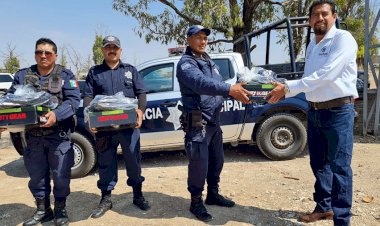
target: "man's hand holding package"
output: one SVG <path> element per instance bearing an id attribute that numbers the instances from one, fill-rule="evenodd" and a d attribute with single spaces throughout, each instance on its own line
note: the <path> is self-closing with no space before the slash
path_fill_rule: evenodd
<path id="1" fill-rule="evenodd" d="M 244 103 L 245 104 L 251 103 L 248 96 L 252 96 L 252 93 L 249 91 L 243 88 L 242 85 L 246 84 L 244 83 L 236 83 L 238 84 L 231 85 L 229 93 L 230 97 L 231 96 L 235 99 Z"/>
<path id="2" fill-rule="evenodd" d="M 54 126 L 57 122 L 57 119 L 55 113 L 52 111 L 51 111 L 45 114 L 46 119 L 47 117 L 47 122 L 39 126 L 42 127 L 46 128 Z"/>
<path id="3" fill-rule="evenodd" d="M 284 97 L 286 93 L 285 90 L 285 85 L 281 83 L 277 82 L 273 82 L 272 85 L 276 86 L 275 87 L 272 91 L 268 93 L 268 95 L 264 98 L 267 99 L 267 102 L 273 104 L 271 103 L 276 103 Z"/>

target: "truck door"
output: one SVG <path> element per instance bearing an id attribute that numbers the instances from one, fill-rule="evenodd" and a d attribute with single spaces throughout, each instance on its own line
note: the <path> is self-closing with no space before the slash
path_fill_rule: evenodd
<path id="1" fill-rule="evenodd" d="M 220 117 L 222 132 L 223 130 L 223 138 L 224 142 L 235 140 L 239 136 L 244 118 L 245 109 L 244 104 L 235 100 L 232 98 L 225 99 Z M 219 66 L 219 71 L 223 78 L 223 81 L 230 84 L 235 84 L 236 82 L 237 72 L 235 68 L 238 68 L 237 63 L 235 62 L 233 57 L 230 57 L 214 55 L 212 58 L 215 63 Z"/>
<path id="2" fill-rule="evenodd" d="M 146 87 L 148 91 L 147 96 L 147 108 L 144 115 L 143 123 L 141 129 L 141 143 L 143 149 L 150 149 L 174 146 L 183 144 L 184 134 L 180 127 L 179 118 L 182 112 L 178 109 L 178 105 L 182 105 L 180 100 L 181 96 L 178 90 L 178 86 L 175 75 L 176 66 L 174 62 L 166 63 L 159 64 L 155 63 L 150 66 L 146 66 L 138 72 L 143 76 Z"/>

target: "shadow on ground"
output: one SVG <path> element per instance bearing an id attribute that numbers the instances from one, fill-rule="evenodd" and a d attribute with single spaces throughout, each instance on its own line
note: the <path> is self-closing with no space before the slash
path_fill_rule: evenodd
<path id="1" fill-rule="evenodd" d="M 156 192 L 148 192 L 144 193 L 145 198 L 150 201 L 152 208 L 148 211 L 141 211 L 132 204 L 132 194 L 131 192 L 119 195 L 112 195 L 113 207 L 110 211 L 123 215 L 136 218 L 147 219 L 168 219 L 180 217 L 183 218 L 196 219 L 189 211 L 189 207 L 190 199 L 185 199 L 181 197 L 168 195 Z M 206 206 L 211 215 L 215 218 L 207 224 L 214 225 L 223 225 L 230 221 L 252 224 L 271 225 L 293 225 L 291 219 L 297 218 L 301 213 L 293 211 L 283 210 L 282 211 L 262 209 L 254 206 L 245 206 L 237 204 L 235 207 L 229 208 L 214 206 Z M 71 222 L 78 222 L 87 220 L 91 214 L 93 209 L 97 206 L 100 199 L 99 195 L 80 191 L 71 193 L 68 200 L 68 211 Z M 35 208 L 19 203 L 7 204 L 0 205 L 0 219 L 3 225 L 15 225 L 20 224 L 24 220 L 33 214 Z M 51 221 L 43 225 L 52 225 Z M 94 218 L 90 221 L 96 221 Z"/>

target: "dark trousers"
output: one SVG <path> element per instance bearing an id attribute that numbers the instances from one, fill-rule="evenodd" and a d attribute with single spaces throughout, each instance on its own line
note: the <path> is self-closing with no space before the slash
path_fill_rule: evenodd
<path id="1" fill-rule="evenodd" d="M 222 138 L 222 132 L 220 126 L 206 126 L 206 130 L 205 137 L 202 142 L 194 141 L 187 139 L 185 141 L 185 149 L 189 160 L 188 169 L 188 188 L 189 192 L 193 195 L 200 195 L 204 188 L 205 181 L 207 180 L 208 186 L 217 186 L 220 180 L 220 174 L 222 170 L 224 162 L 224 154 Z"/>
<path id="2" fill-rule="evenodd" d="M 310 109 L 308 113 L 308 138 L 311 168 L 316 178 L 314 198 L 316 205 L 315 211 L 328 211 L 333 210 L 334 214 L 334 225 L 349 225 L 350 219 L 350 211 L 352 204 L 352 172 L 351 165 L 353 145 L 353 133 L 354 113 L 353 104 L 346 104 L 345 106 L 328 109 L 318 110 Z"/>
<path id="3" fill-rule="evenodd" d="M 97 183 L 98 188 L 104 191 L 108 191 L 113 190 L 118 180 L 117 148 L 120 143 L 121 146 L 125 165 L 128 178 L 126 183 L 130 186 L 134 186 L 140 184 L 144 181 L 144 177 L 141 176 L 141 164 L 140 141 L 140 133 L 139 129 L 124 129 L 124 130 L 105 132 L 100 132 L 96 133 L 96 143 L 98 154 L 98 163 L 99 179 Z"/>
<path id="4" fill-rule="evenodd" d="M 70 190 L 71 168 L 74 163 L 74 154 L 70 137 L 70 134 L 66 134 L 64 137 L 60 137 L 58 133 L 38 137 L 32 136 L 26 132 L 26 137 L 27 147 L 23 157 L 25 166 L 30 176 L 29 188 L 34 197 L 38 198 L 49 197 L 51 190 L 50 182 L 51 178 L 50 174 L 51 172 L 54 184 L 53 193 L 55 197 L 65 198 L 70 194 Z"/>

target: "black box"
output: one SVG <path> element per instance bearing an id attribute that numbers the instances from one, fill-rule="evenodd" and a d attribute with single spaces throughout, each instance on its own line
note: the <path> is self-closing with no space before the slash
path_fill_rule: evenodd
<path id="1" fill-rule="evenodd" d="M 48 108 L 43 107 L 39 106 L 27 106 L 25 107 L 21 107 L 5 109 L 0 109 L 0 126 L 4 126 L 5 127 L 9 125 L 26 125 L 35 124 L 39 123 L 39 118 L 51 110 Z"/>
<path id="2" fill-rule="evenodd" d="M 105 111 L 93 112 L 89 112 L 89 127 L 92 128 L 96 128 L 99 130 L 109 130 L 123 128 L 133 128 L 136 126 L 137 118 L 137 114 L 135 109 L 130 109 L 132 110 L 117 110 Z"/>
<path id="3" fill-rule="evenodd" d="M 256 103 L 258 104 L 262 104 L 266 102 L 266 100 L 265 98 L 267 95 L 274 87 L 272 84 L 248 84 L 250 83 L 243 85 L 243 88 L 253 92 L 253 96 L 251 96 L 249 97 L 251 101 Z"/>

